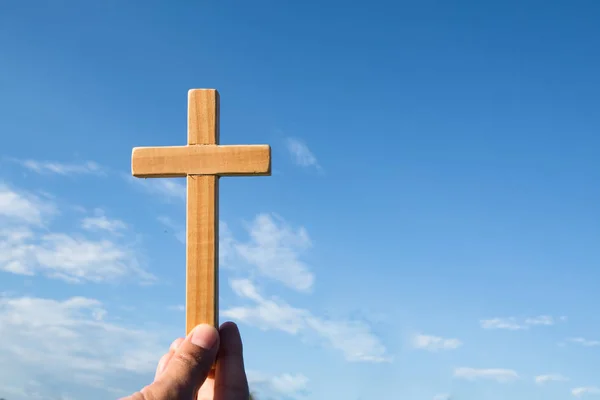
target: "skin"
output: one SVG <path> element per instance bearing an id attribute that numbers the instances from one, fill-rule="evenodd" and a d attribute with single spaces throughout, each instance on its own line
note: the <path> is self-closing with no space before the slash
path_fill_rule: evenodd
<path id="1" fill-rule="evenodd" d="M 153 382 L 139 391 L 121 400 L 249 400 L 249 389 L 244 365 L 242 340 L 237 326 L 231 322 L 227 322 L 220 326 L 218 333 L 214 328 L 204 325 L 197 327 L 185 338 L 177 338 L 171 345 L 168 352 L 160 359 Z"/>

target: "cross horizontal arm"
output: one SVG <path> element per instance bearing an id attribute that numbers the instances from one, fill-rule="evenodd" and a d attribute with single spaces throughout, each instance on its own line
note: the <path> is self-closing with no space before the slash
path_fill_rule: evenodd
<path id="1" fill-rule="evenodd" d="M 145 178 L 150 177 L 184 177 L 188 175 L 218 175 L 222 176 L 241 175 L 271 175 L 271 150 L 269 145 L 189 145 L 187 146 L 143 147 L 134 148 L 132 154 L 132 176 Z"/>

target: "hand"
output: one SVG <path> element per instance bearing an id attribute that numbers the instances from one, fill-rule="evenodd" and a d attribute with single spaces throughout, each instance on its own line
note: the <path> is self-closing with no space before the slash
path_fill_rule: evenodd
<path id="1" fill-rule="evenodd" d="M 249 389 L 244 364 L 242 343 L 238 328 L 234 323 L 228 322 L 221 326 L 219 332 L 214 328 L 208 325 L 201 325 L 195 328 L 185 339 L 179 338 L 172 343 L 169 352 L 162 357 L 158 365 L 154 382 L 128 397 L 120 400 L 249 400 Z M 211 374 L 211 368 L 216 360 L 216 370 Z"/>

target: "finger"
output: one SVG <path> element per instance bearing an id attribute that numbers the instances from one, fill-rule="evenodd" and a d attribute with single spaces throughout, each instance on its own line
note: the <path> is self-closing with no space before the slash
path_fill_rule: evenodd
<path id="1" fill-rule="evenodd" d="M 249 398 L 249 391 L 243 356 L 243 346 L 240 334 L 237 325 L 232 322 L 225 322 L 220 329 L 220 346 L 217 358 L 215 377 L 215 395 L 214 400 L 236 400 Z"/>
<path id="2" fill-rule="evenodd" d="M 168 364 L 177 349 L 184 340 L 183 338 L 179 338 L 174 341 L 170 344 L 169 352 L 162 356 L 158 364 L 155 375 L 155 380 L 160 376 Z"/>
<path id="3" fill-rule="evenodd" d="M 174 352 L 175 351 L 178 349 L 181 344 L 182 343 L 183 343 L 185 339 L 183 338 L 179 338 L 175 340 L 174 340 L 170 346 L 169 350 Z"/>
<path id="4" fill-rule="evenodd" d="M 215 360 L 219 342 L 219 335 L 215 328 L 205 324 L 197 327 L 182 341 L 173 353 L 163 371 L 153 384 L 144 389 L 152 398 L 165 399 L 187 399 L 195 396 L 200 386 L 205 380 Z"/>
<path id="5" fill-rule="evenodd" d="M 174 353 L 170 350 L 169 352 L 163 355 L 160 359 L 155 372 L 155 381 L 162 373 L 166 365 Z"/>

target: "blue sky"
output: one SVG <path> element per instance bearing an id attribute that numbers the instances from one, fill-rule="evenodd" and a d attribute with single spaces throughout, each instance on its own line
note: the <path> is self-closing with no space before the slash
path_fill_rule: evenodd
<path id="1" fill-rule="evenodd" d="M 0 367 L 0 396 L 9 399 L 107 399 L 136 390 L 150 380 L 158 358 L 184 329 L 185 249 L 182 242 L 185 219 L 185 188 L 183 180 L 139 180 L 129 177 L 132 147 L 185 144 L 187 91 L 192 88 L 217 88 L 221 95 L 221 140 L 222 144 L 269 143 L 273 150 L 273 176 L 221 179 L 221 318 L 237 321 L 243 334 L 251 384 L 264 398 L 303 399 L 557 399 L 600 396 L 600 316 L 597 312 L 600 221 L 599 131 L 600 7 L 596 2 L 437 1 L 352 3 L 328 1 L 298 2 L 86 2 L 3 1 L 0 5 Z"/>

